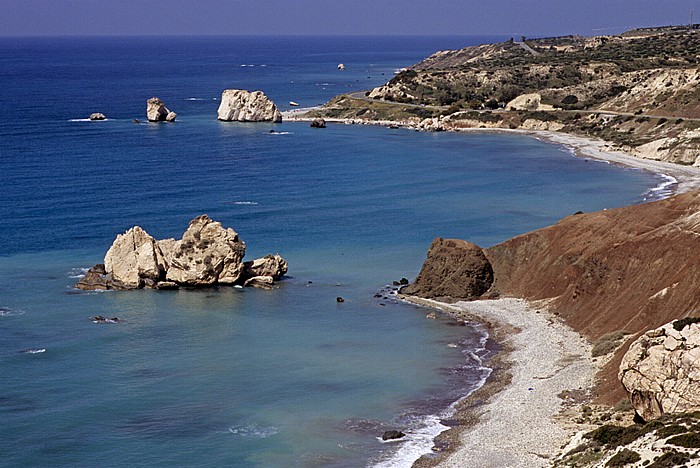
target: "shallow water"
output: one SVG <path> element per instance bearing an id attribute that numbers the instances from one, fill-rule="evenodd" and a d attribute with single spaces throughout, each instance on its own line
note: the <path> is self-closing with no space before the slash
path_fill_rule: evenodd
<path id="1" fill-rule="evenodd" d="M 418 432 L 432 432 L 441 413 L 488 374 L 471 353 L 483 354 L 484 333 L 477 326 L 461 327 L 449 319 L 426 320 L 426 310 L 394 301 L 388 283 L 417 274 L 430 241 L 436 236 L 466 238 L 484 247 L 553 222 L 569 214 L 640 202 L 659 179 L 648 174 L 574 158 L 567 150 L 518 135 L 421 134 L 405 130 L 335 125 L 319 131 L 301 123 L 235 124 L 216 122 L 217 98 L 224 87 L 262 88 L 277 101 L 316 105 L 344 89 L 359 89 L 386 81 L 395 69 L 415 62 L 433 50 L 476 41 L 463 38 L 423 38 L 419 44 L 393 38 L 298 39 L 280 43 L 260 38 L 159 41 L 0 41 L 0 95 L 9 105 L 0 107 L 0 217 L 0 373 L 4 378 L 0 402 L 5 437 L 0 457 L 8 465 L 115 465 L 356 466 L 386 460 L 402 449 L 404 465 L 421 442 Z M 190 220 L 203 212 L 235 229 L 248 244 L 248 259 L 277 251 L 290 262 L 289 277 L 274 291 L 226 289 L 84 293 L 71 289 L 82 270 L 100 261 L 116 234 L 138 224 L 157 238 L 179 237 Z M 157 94 L 179 115 L 176 124 L 133 124 L 131 118 L 143 118 L 146 99 Z M 408 442 L 382 444 L 376 439 L 385 429 L 409 431 Z M 108 114 L 108 122 L 78 122 L 95 110 Z M 120 317 L 122 324 L 94 324 L 90 316 Z M 343 75 L 334 68 L 341 60 L 349 67 Z"/>

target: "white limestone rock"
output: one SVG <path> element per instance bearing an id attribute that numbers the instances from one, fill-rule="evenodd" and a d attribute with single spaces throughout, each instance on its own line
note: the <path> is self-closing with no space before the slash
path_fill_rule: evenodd
<path id="1" fill-rule="evenodd" d="M 201 215 L 191 221 L 181 240 L 174 244 L 166 279 L 182 285 L 197 286 L 220 284 L 233 284 L 241 280 L 243 269 L 242 259 L 245 253 L 245 244 L 234 230 L 230 228 L 224 229 L 220 223 L 212 220 L 206 215 Z"/>
<path id="2" fill-rule="evenodd" d="M 260 91 L 251 92 L 244 90 L 233 89 L 223 90 L 220 105 L 218 109 L 218 119 L 224 121 L 255 122 L 282 122 L 282 117 L 280 111 L 274 103 L 265 94 Z"/>
<path id="3" fill-rule="evenodd" d="M 700 410 L 700 323 L 685 325 L 681 331 L 674 329 L 673 323 L 669 323 L 659 328 L 646 332 L 632 344 L 622 360 L 618 376 L 638 414 L 646 420 L 655 419 L 666 413 L 677 413 Z"/>
<path id="4" fill-rule="evenodd" d="M 153 97 L 147 101 L 147 117 L 150 122 L 157 122 L 166 121 L 168 116 L 171 112 L 166 107 L 163 101 L 156 97 Z M 172 114 L 176 115 L 174 112 Z M 174 120 L 174 117 L 171 118 Z"/>
<path id="5" fill-rule="evenodd" d="M 117 237 L 108 251 L 104 259 L 105 270 L 107 274 L 111 276 L 112 280 L 122 284 L 128 288 L 136 288 L 141 287 L 145 279 L 150 279 L 156 281 L 163 278 L 166 268 L 166 264 L 161 251 L 155 239 L 139 226 L 135 226 Z"/>

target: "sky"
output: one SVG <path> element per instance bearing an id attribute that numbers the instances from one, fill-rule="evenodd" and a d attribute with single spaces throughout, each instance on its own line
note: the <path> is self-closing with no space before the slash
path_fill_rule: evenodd
<path id="1" fill-rule="evenodd" d="M 635 27 L 688 23 L 693 9 L 695 22 L 700 23 L 700 0 L 343 0 L 32 0 L 0 0 L 0 36 L 144 36 L 231 35 L 486 35 L 539 37 L 574 34 L 587 35 L 616 34 Z"/>

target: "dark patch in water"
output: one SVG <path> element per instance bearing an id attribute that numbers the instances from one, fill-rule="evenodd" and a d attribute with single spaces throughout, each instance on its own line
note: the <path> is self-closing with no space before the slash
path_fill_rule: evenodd
<path id="1" fill-rule="evenodd" d="M 188 405 L 179 405 L 163 407 L 159 409 L 145 411 L 138 415 L 129 417 L 116 425 L 116 429 L 121 432 L 138 436 L 167 439 L 178 438 L 195 438 L 218 430 L 226 425 L 224 419 L 216 420 L 217 415 L 221 415 L 225 413 L 223 409 L 213 405 L 203 404 L 192 404 Z"/>
<path id="2" fill-rule="evenodd" d="M 0 395 L 0 413 L 10 413 L 32 411 L 39 409 L 39 406 L 35 400 L 25 396 L 17 395 Z"/>

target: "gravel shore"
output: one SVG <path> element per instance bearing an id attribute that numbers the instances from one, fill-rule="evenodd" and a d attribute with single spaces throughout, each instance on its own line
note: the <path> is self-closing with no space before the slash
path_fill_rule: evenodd
<path id="1" fill-rule="evenodd" d="M 506 298 L 500 299 L 447 304 L 418 299 L 417 303 L 438 308 L 460 318 L 485 322 L 504 346 L 504 352 L 499 354 L 500 377 L 483 391 L 471 396 L 466 404 L 460 405 L 458 419 L 472 423 L 457 428 L 446 440 L 450 447 L 446 456 L 438 457 L 430 455 L 417 462 L 415 466 L 476 467 L 548 467 L 561 449 L 579 429 L 565 419 L 557 416 L 568 406 L 581 403 L 592 387 L 598 367 L 591 357 L 591 345 L 581 336 L 559 321 L 557 317 L 522 300 Z"/>

